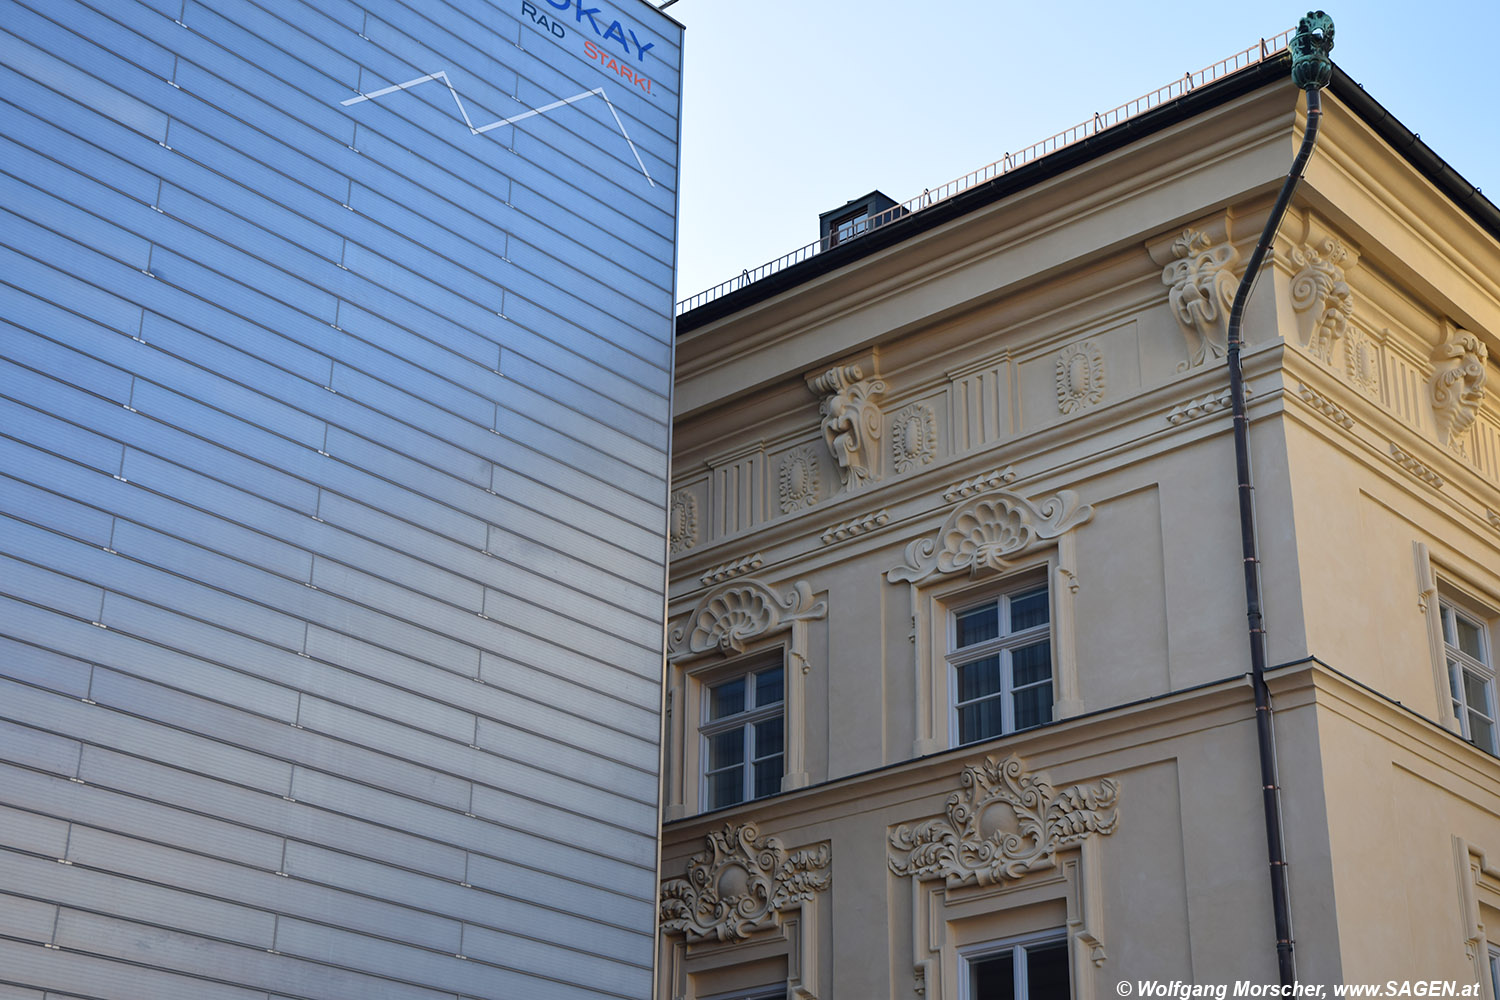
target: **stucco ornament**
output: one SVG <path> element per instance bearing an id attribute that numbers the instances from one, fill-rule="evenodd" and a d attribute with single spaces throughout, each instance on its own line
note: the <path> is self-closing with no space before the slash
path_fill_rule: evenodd
<path id="1" fill-rule="evenodd" d="M 790 513 L 803 507 L 815 505 L 820 497 L 820 484 L 817 458 L 811 447 L 803 446 L 790 451 L 782 457 L 779 464 L 778 485 L 779 502 L 782 513 Z"/>
<path id="2" fill-rule="evenodd" d="M 895 470 L 899 474 L 919 465 L 930 464 L 936 456 L 937 446 L 936 418 L 932 407 L 925 403 L 913 403 L 900 410 L 894 418 L 892 428 L 892 451 Z"/>
<path id="3" fill-rule="evenodd" d="M 1106 385 L 1104 363 L 1101 353 L 1093 343 L 1083 342 L 1064 349 L 1056 358 L 1056 387 L 1059 412 L 1068 414 L 1096 403 L 1102 398 Z"/>
<path id="4" fill-rule="evenodd" d="M 1188 359 L 1177 367 L 1181 371 L 1202 365 L 1210 358 L 1223 357 L 1227 351 L 1228 316 L 1238 282 L 1234 269 L 1240 254 L 1231 242 L 1214 245 L 1208 236 L 1198 230 L 1188 229 L 1172 242 L 1171 251 L 1175 259 L 1163 267 L 1162 282 L 1169 287 L 1169 302 L 1186 341 Z"/>
<path id="5" fill-rule="evenodd" d="M 670 506 L 669 535 L 670 551 L 674 554 L 690 549 L 696 545 L 698 540 L 697 498 L 687 491 L 679 491 L 672 495 Z"/>
<path id="6" fill-rule="evenodd" d="M 740 825 L 726 825 L 723 830 L 706 835 L 707 851 L 690 859 L 687 877 L 664 880 L 661 889 L 660 915 L 662 931 L 685 934 L 689 942 L 712 940 L 730 942 L 742 940 L 755 931 L 778 926 L 780 912 L 810 899 L 829 888 L 831 852 L 826 844 L 789 853 L 777 837 L 761 837 L 753 822 Z"/>
<path id="7" fill-rule="evenodd" d="M 949 797 L 945 816 L 914 827 L 900 826 L 889 835 L 889 866 L 897 875 L 946 880 L 949 885 L 994 885 L 1055 864 L 1055 853 L 1090 836 L 1112 834 L 1118 822 L 1119 782 L 1107 777 L 1094 784 L 1054 789 L 1043 775 L 1028 774 L 1022 759 L 1013 753 L 1002 760 L 990 756 L 980 766 L 967 765 L 960 778 L 962 790 Z"/>
<path id="8" fill-rule="evenodd" d="M 726 655 L 744 652 L 746 642 L 779 629 L 792 622 L 824 617 L 827 602 L 814 600 L 811 585 L 805 581 L 795 582 L 790 591 L 782 595 L 756 579 L 740 579 L 707 591 L 687 618 L 672 628 L 669 637 L 669 660 L 716 651 Z"/>
<path id="9" fill-rule="evenodd" d="M 821 428 L 829 448 L 838 464 L 845 491 L 852 492 L 873 483 L 877 469 L 882 417 L 874 398 L 884 393 L 888 385 L 879 378 L 865 379 L 860 365 L 847 365 L 833 368 L 808 381 L 809 388 L 820 397 Z"/>
<path id="10" fill-rule="evenodd" d="M 1093 507 L 1081 503 L 1075 491 L 1065 490 L 1036 502 L 1007 490 L 997 490 L 966 502 L 952 512 L 934 536 L 918 538 L 907 545 L 903 564 L 887 573 L 890 583 L 917 582 L 935 574 L 949 574 L 967 570 L 973 575 L 1009 568 L 1013 560 L 1039 542 L 1054 538 L 1092 518 Z"/>
<path id="11" fill-rule="evenodd" d="M 1305 245 L 1292 250 L 1290 260 L 1300 268 L 1292 279 L 1290 289 L 1293 307 L 1303 317 L 1304 343 L 1312 354 L 1325 364 L 1332 364 L 1334 347 L 1349 329 L 1349 320 L 1353 313 L 1353 299 L 1342 265 L 1351 258 L 1349 249 L 1340 241 L 1327 236 L 1316 245 Z"/>
<path id="12" fill-rule="evenodd" d="M 1461 454 L 1465 451 L 1463 436 L 1474 422 L 1485 396 L 1487 349 L 1473 333 L 1455 328 L 1438 351 L 1434 361 L 1434 372 L 1429 383 L 1431 398 L 1439 440 Z"/>
<path id="13" fill-rule="evenodd" d="M 1380 382 L 1380 349 L 1376 342 L 1356 328 L 1351 328 L 1345 344 L 1345 358 L 1347 379 L 1356 387 L 1369 396 L 1378 397 Z"/>

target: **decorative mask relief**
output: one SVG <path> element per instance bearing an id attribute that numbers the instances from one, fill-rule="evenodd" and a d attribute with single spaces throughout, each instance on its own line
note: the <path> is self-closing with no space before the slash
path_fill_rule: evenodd
<path id="1" fill-rule="evenodd" d="M 1315 357 L 1326 364 L 1332 364 L 1334 346 L 1347 332 L 1353 311 L 1353 298 L 1342 265 L 1351 258 L 1351 252 L 1342 242 L 1331 237 L 1326 237 L 1314 245 L 1304 245 L 1291 251 L 1291 261 L 1300 268 L 1292 279 L 1290 288 L 1293 306 L 1301 320 L 1303 343 Z"/>
<path id="2" fill-rule="evenodd" d="M 1176 259 L 1164 266 L 1162 281 L 1169 289 L 1169 302 L 1185 337 L 1188 357 L 1177 369 L 1183 371 L 1203 365 L 1209 358 L 1223 357 L 1227 350 L 1228 315 L 1239 279 L 1233 272 L 1239 260 L 1239 251 L 1229 241 L 1215 246 L 1209 237 L 1200 231 L 1188 229 L 1172 243 L 1171 252 Z"/>
<path id="3" fill-rule="evenodd" d="M 1013 753 L 1002 760 L 990 756 L 979 766 L 967 765 L 960 778 L 961 790 L 948 798 L 945 816 L 914 827 L 900 826 L 889 835 L 889 866 L 896 875 L 945 879 L 950 886 L 969 884 L 991 885 L 1054 865 L 1056 853 L 1092 835 L 1109 835 L 1116 829 L 1119 782 L 1108 777 L 1093 785 L 1074 785 L 1058 791 L 1042 776 L 1027 773 L 1022 759 Z"/>
<path id="4" fill-rule="evenodd" d="M 822 618 L 827 612 L 826 602 L 814 600 L 811 585 L 805 581 L 796 581 L 788 593 L 782 596 L 760 581 L 753 579 L 741 579 L 715 588 L 707 592 L 687 618 L 672 628 L 669 634 L 668 656 L 670 660 L 717 651 L 725 655 L 744 652 L 746 641 L 777 631 L 795 621 Z"/>
<path id="5" fill-rule="evenodd" d="M 669 544 L 671 553 L 676 554 L 692 548 L 698 543 L 698 506 L 696 496 L 686 491 L 678 491 L 672 495 L 670 504 L 669 527 Z"/>
<path id="6" fill-rule="evenodd" d="M 949 515 L 935 536 L 919 538 L 907 545 L 903 564 L 886 573 L 890 583 L 918 582 L 934 574 L 949 574 L 966 570 L 973 574 L 1009 568 L 1012 558 L 1021 555 L 1038 542 L 1054 538 L 1092 518 L 1093 507 L 1080 503 L 1077 493 L 1067 489 L 1036 503 L 1008 490 L 997 490 L 966 502 Z"/>
<path id="7" fill-rule="evenodd" d="M 1056 387 L 1059 412 L 1068 414 L 1096 403 L 1102 398 L 1106 384 L 1103 358 L 1096 346 L 1088 341 L 1064 349 L 1056 358 Z"/>
<path id="8" fill-rule="evenodd" d="M 791 513 L 803 507 L 815 505 L 821 497 L 818 460 L 811 447 L 803 446 L 794 449 L 782 457 L 779 464 L 778 489 L 781 513 Z"/>
<path id="9" fill-rule="evenodd" d="M 1466 452 L 1463 437 L 1474 422 L 1483 401 L 1486 376 L 1487 349 L 1473 333 L 1455 328 L 1434 357 L 1434 372 L 1429 383 L 1431 398 L 1439 440 L 1460 454 Z"/>
<path id="10" fill-rule="evenodd" d="M 834 368 L 808 381 L 809 389 L 822 397 L 820 404 L 821 428 L 829 448 L 838 463 L 845 491 L 852 492 L 872 483 L 877 469 L 879 440 L 881 433 L 881 413 L 873 398 L 886 392 L 887 384 L 878 378 L 865 380 L 860 365 L 848 365 Z"/>
<path id="11" fill-rule="evenodd" d="M 932 463 L 937 454 L 937 432 L 935 412 L 927 403 L 912 403 L 898 412 L 893 422 L 892 435 L 892 449 L 895 472 L 901 473 L 916 466 Z"/>
<path id="12" fill-rule="evenodd" d="M 708 834 L 704 840 L 709 850 L 690 859 L 687 877 L 669 879 L 662 882 L 660 910 L 662 931 L 685 934 L 689 942 L 712 940 L 727 942 L 741 941 L 753 932 L 778 926 L 781 912 L 810 899 L 829 888 L 831 852 L 826 844 L 789 853 L 777 837 L 762 838 L 753 822 L 740 825 L 726 825 L 722 831 Z"/>

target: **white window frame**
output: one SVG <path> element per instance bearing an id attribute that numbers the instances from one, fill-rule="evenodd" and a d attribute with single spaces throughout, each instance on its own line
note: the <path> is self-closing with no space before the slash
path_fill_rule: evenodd
<path id="1" fill-rule="evenodd" d="M 1007 952 L 1012 954 L 1015 979 L 1014 992 L 1015 1000 L 1029 1000 L 1025 963 L 1013 960 L 1018 951 L 1023 955 L 1028 947 L 1063 943 L 1068 953 L 1066 964 L 1069 976 L 1069 991 L 1071 996 L 1073 971 L 1069 938 L 1066 926 L 959 948 L 958 985 L 958 997 L 962 1000 L 973 1000 L 972 963 L 995 957 Z"/>
<path id="2" fill-rule="evenodd" d="M 1438 601 L 1444 657 L 1443 663 L 1453 710 L 1458 729 L 1463 738 L 1492 754 L 1500 755 L 1500 727 L 1497 723 L 1496 698 L 1496 674 L 1492 634 L 1495 617 L 1482 612 L 1472 600 L 1465 600 L 1450 587 L 1438 584 Z M 1474 656 L 1460 648 L 1456 640 L 1456 630 L 1460 619 L 1475 627 L 1479 644 L 1479 657 Z M 1483 705 L 1472 705 L 1464 679 L 1470 676 L 1476 677 L 1482 685 Z M 1477 715 L 1489 722 L 1490 730 L 1489 739 L 1485 742 L 1478 741 L 1473 733 L 1471 715 Z"/>
<path id="3" fill-rule="evenodd" d="M 1000 731 L 969 741 L 974 743 L 1018 732 L 1015 717 L 1015 696 L 1018 691 L 1047 684 L 1051 690 L 1047 718 L 1037 725 L 1046 725 L 1055 719 L 1058 687 L 1056 656 L 1054 590 L 1045 574 L 1030 574 L 1008 580 L 998 588 L 988 588 L 981 594 L 965 593 L 962 600 L 950 600 L 946 605 L 947 650 L 945 658 L 948 670 L 949 741 L 951 746 L 961 746 L 959 716 L 962 705 L 984 700 L 1000 699 L 1002 719 Z M 996 655 L 1000 658 L 1001 685 L 999 692 L 963 704 L 959 697 L 959 667 Z M 1048 641 L 1048 679 L 1017 688 L 1014 683 L 1011 654 L 1013 650 L 1034 645 L 1043 638 Z M 958 620 L 961 615 L 991 605 L 996 607 L 999 620 L 999 633 L 995 638 L 964 647 L 958 647 Z M 1010 630 L 1010 598 L 1044 588 L 1047 594 L 1048 621 L 1016 633 Z"/>
<path id="4" fill-rule="evenodd" d="M 737 990 L 702 998 L 700 1000 L 787 1000 L 789 993 L 785 983 L 768 986 L 754 988 L 748 991 Z"/>
<path id="5" fill-rule="evenodd" d="M 698 678 L 699 684 L 699 801 L 704 811 L 728 808 L 767 797 L 780 791 L 782 782 L 778 781 L 776 791 L 759 797 L 754 794 L 755 762 L 778 755 L 782 757 L 781 777 L 784 782 L 787 759 L 787 724 L 788 682 L 786 658 L 779 646 L 771 656 L 752 656 Z M 741 787 L 743 795 L 737 802 L 717 804 L 710 803 L 709 741 L 712 736 L 737 729 L 742 730 L 745 754 L 740 765 L 744 771 Z M 721 719 L 709 719 L 713 689 L 738 679 L 753 677 L 772 669 L 779 670 L 782 676 L 782 695 L 780 700 L 767 706 L 752 705 L 756 685 L 746 683 L 746 710 Z M 757 753 L 755 724 L 780 717 L 783 731 L 781 744 L 774 753 Z"/>

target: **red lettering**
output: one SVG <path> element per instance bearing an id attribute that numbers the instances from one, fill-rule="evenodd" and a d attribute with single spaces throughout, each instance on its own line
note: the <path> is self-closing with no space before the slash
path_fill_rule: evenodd
<path id="1" fill-rule="evenodd" d="M 601 56 L 601 52 L 592 41 L 585 41 L 585 48 L 588 55 L 591 59 L 598 58 Z"/>

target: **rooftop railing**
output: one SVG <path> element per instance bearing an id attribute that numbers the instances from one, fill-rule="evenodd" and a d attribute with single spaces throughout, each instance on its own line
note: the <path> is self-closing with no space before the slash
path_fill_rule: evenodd
<path id="1" fill-rule="evenodd" d="M 937 187 L 925 189 L 922 194 L 869 217 L 860 234 L 853 237 L 836 230 L 822 238 L 676 303 L 678 316 L 830 249 L 833 245 L 847 243 L 869 231 L 922 210 L 979 185 L 1084 140 L 1186 94 L 1196 89 L 1270 58 L 1285 49 L 1295 29 L 1289 29 L 1199 71 L 1187 73 L 1171 83 L 1017 151 L 1006 153 L 1001 159 Z"/>

